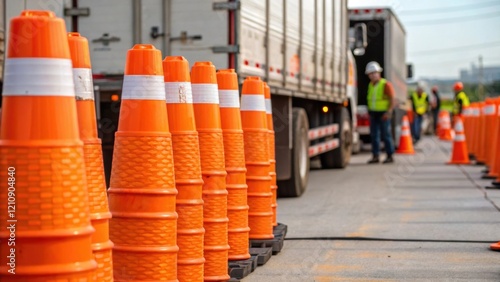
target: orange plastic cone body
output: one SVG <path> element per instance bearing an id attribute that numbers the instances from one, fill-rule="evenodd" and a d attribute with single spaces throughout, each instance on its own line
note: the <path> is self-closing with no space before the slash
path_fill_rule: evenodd
<path id="1" fill-rule="evenodd" d="M 229 260 L 244 260 L 250 258 L 249 247 L 249 238 L 248 213 L 249 207 L 247 203 L 247 191 L 245 158 L 243 133 L 241 121 L 239 95 L 237 73 L 232 69 L 220 70 L 217 73 L 217 80 L 218 84 L 221 122 L 223 133 L 225 163 L 227 174 L 226 183 L 228 194 L 228 211 L 229 225 L 228 223 Z"/>
<path id="2" fill-rule="evenodd" d="M 454 139 L 451 160 L 447 164 L 470 164 L 467 148 L 466 139 L 464 132 L 464 128 L 462 118 L 459 116 L 455 116 L 455 125 L 454 129 L 456 134 Z"/>
<path id="3" fill-rule="evenodd" d="M 450 115 L 448 111 L 441 111 L 443 112 L 440 134 L 439 139 L 440 137 L 440 140 L 448 141 L 453 140 L 451 130 L 451 122 Z"/>
<path id="4" fill-rule="evenodd" d="M 466 107 L 463 108 L 463 113 L 462 117 L 464 128 L 464 132 L 467 142 L 467 148 L 469 153 L 471 153 L 471 144 L 470 140 L 472 139 L 470 135 L 470 125 L 473 109 L 471 104 L 470 106 Z"/>
<path id="5" fill-rule="evenodd" d="M 491 167 L 493 160 L 494 150 L 493 152 L 494 147 L 493 145 L 495 140 L 494 139 L 496 131 L 496 126 L 497 114 L 496 112 L 497 108 L 495 104 L 495 100 L 491 98 L 486 98 L 485 115 L 485 150 L 484 154 L 485 158 L 485 162 L 488 167 Z"/>
<path id="6" fill-rule="evenodd" d="M 176 182 L 178 193 L 176 203 L 176 210 L 178 214 L 177 233 L 177 243 L 179 247 L 178 260 L 178 281 L 203 281 L 203 266 L 205 261 L 203 253 L 203 241 L 205 231 L 203 225 L 203 207 L 202 192 L 203 182 L 201 174 L 199 143 L 194 116 L 193 102 L 188 62 L 185 58 L 172 56 L 164 59 L 163 65 L 169 128 L 172 135 L 173 152 Z"/>
<path id="7" fill-rule="evenodd" d="M 436 135 L 437 137 L 441 136 L 442 133 L 441 132 L 442 130 L 441 125 L 443 121 L 441 120 L 443 120 L 444 112 L 445 111 L 441 110 L 438 113 L 438 119 L 436 131 Z"/>
<path id="8" fill-rule="evenodd" d="M 272 194 L 271 189 L 270 162 L 268 140 L 269 134 L 265 109 L 264 86 L 262 80 L 258 77 L 247 77 L 243 84 L 241 103 L 241 113 L 244 135 L 245 157 L 247 172 L 249 215 L 250 239 L 274 239 L 273 230 Z"/>
<path id="9" fill-rule="evenodd" d="M 278 190 L 277 182 L 275 152 L 275 135 L 273 122 L 272 109 L 271 96 L 270 87 L 264 81 L 264 87 L 265 101 L 267 121 L 267 126 L 269 131 L 268 144 L 269 148 L 270 166 L 271 185 L 272 199 L 272 203 L 271 205 L 273 213 L 273 226 L 277 226 L 277 188 Z"/>
<path id="10" fill-rule="evenodd" d="M 477 156 L 479 152 L 479 148 L 480 130 L 480 119 L 482 110 L 481 109 L 481 104 L 482 103 L 478 102 L 474 104 L 474 116 L 473 120 L 472 143 L 472 149 L 474 153 L 474 155 L 477 161 Z"/>
<path id="11" fill-rule="evenodd" d="M 176 244 L 177 214 L 175 210 L 177 191 L 175 187 L 171 134 L 168 127 L 161 53 L 152 45 L 138 44 L 128 51 L 125 68 L 118 130 L 115 135 L 115 141 L 109 193 L 110 209 L 113 217 L 110 222 L 110 237 L 115 245 L 113 250 L 114 281 L 177 281 L 177 258 L 178 248 Z"/>
<path id="12" fill-rule="evenodd" d="M 89 49 L 87 39 L 78 33 L 68 33 L 68 40 L 73 66 L 73 75 L 75 87 L 76 100 L 80 137 L 83 142 L 85 164 L 89 201 L 91 223 L 96 232 L 92 235 L 92 247 L 94 258 L 98 264 L 98 268 L 96 272 L 96 281 L 113 281 L 112 262 L 112 249 L 113 245 L 109 238 L 109 221 L 111 214 L 109 211 L 107 193 L 104 172 L 101 141 L 98 137 L 91 68 Z"/>
<path id="13" fill-rule="evenodd" d="M 395 153 L 404 154 L 414 154 L 415 152 L 413 147 L 413 143 L 410 130 L 410 126 L 409 121 L 407 116 L 406 115 L 403 117 L 402 126 L 399 146 L 397 152 Z"/>
<path id="14" fill-rule="evenodd" d="M 500 242 L 496 242 L 498 243 L 494 243 L 490 245 L 490 249 L 496 251 L 500 251 Z"/>
<path id="15" fill-rule="evenodd" d="M 481 163 L 485 163 L 486 161 L 486 136 L 487 132 L 486 127 L 486 115 L 485 111 L 486 103 L 482 101 L 481 106 L 481 115 L 479 121 L 479 134 L 478 149 L 476 157 L 476 160 Z"/>
<path id="16" fill-rule="evenodd" d="M 476 110 L 475 103 L 471 103 L 469 107 L 467 109 L 467 116 L 465 120 L 464 121 L 465 134 L 467 142 L 467 147 L 469 154 L 473 155 L 475 153 L 474 150 L 474 134 L 475 126 L 474 128 L 475 116 Z"/>
<path id="17" fill-rule="evenodd" d="M 3 189 L 0 195 L 0 226 L 0 281 L 54 282 L 59 281 L 94 281 L 97 264 L 92 255 L 91 237 L 94 232 L 90 222 L 89 205 L 84 165 L 83 144 L 79 136 L 72 66 L 64 21 L 49 11 L 23 11 L 21 15 L 11 20 L 3 89 L 2 123 L 0 134 L 0 179 Z M 15 236 L 15 241 L 10 240 L 11 236 Z"/>
<path id="18" fill-rule="evenodd" d="M 494 128 L 492 132 L 493 144 L 493 149 L 491 167 L 490 165 L 488 176 L 491 177 L 496 178 L 500 176 L 499 169 L 500 171 L 500 128 L 499 130 L 500 124 L 500 99 L 495 99 L 496 115 L 496 122 L 494 126 Z"/>
<path id="19" fill-rule="evenodd" d="M 200 145 L 201 168 L 203 180 L 204 222 L 205 233 L 204 244 L 204 254 L 206 261 L 204 267 L 204 281 L 223 281 L 229 279 L 228 270 L 228 230 L 227 201 L 228 193 L 226 189 L 226 178 L 223 137 L 221 125 L 217 84 L 215 68 L 211 62 L 196 62 L 191 70 L 193 97 L 193 104 Z"/>

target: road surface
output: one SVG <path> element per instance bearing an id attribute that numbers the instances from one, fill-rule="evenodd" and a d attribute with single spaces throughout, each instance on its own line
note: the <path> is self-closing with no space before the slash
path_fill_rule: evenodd
<path id="1" fill-rule="evenodd" d="M 288 225 L 287 239 L 283 250 L 265 265 L 256 269 L 244 282 L 300 281 L 500 281 L 500 253 L 488 250 L 489 244 L 500 240 L 500 190 L 486 190 L 482 188 L 492 181 L 481 179 L 482 166 L 457 166 L 443 164 L 449 159 L 450 143 L 441 142 L 428 137 L 419 143 L 414 156 L 397 156 L 395 164 L 366 165 L 369 154 L 355 155 L 346 170 L 315 170 L 311 172 L 308 189 L 301 198 L 278 199 L 278 221 Z"/>

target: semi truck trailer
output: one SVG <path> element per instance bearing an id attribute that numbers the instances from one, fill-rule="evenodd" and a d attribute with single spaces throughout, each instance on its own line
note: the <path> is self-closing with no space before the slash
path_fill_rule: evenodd
<path id="1" fill-rule="evenodd" d="M 124 64 L 127 50 L 137 43 L 152 44 L 162 51 L 163 56 L 173 55 L 183 56 L 192 64 L 197 61 L 210 61 L 219 69 L 233 68 L 237 71 L 241 84 L 247 76 L 258 76 L 268 83 L 271 89 L 273 117 L 276 139 L 277 176 L 280 196 L 289 197 L 298 197 L 306 190 L 311 159 L 319 160 L 323 169 L 343 168 L 348 165 L 352 151 L 359 139 L 356 130 L 356 64 L 348 43 L 349 22 L 347 0 L 232 0 L 227 2 L 204 0 L 140 0 L 32 1 L 6 0 L 6 20 L 19 14 L 22 9 L 49 9 L 65 19 L 68 31 L 78 32 L 89 39 L 100 138 L 102 138 L 106 178 L 108 185 L 112 162 L 114 135 L 118 125 Z"/>

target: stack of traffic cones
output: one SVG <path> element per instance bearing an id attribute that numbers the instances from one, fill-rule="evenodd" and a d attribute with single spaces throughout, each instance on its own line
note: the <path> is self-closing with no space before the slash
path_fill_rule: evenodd
<path id="1" fill-rule="evenodd" d="M 116 133 L 109 194 L 110 209 L 113 217 L 110 222 L 110 237 L 114 244 L 113 255 L 114 276 L 116 280 L 123 281 L 131 280 L 164 281 L 177 281 L 177 258 L 178 248 L 176 244 L 177 213 L 175 212 L 177 191 L 175 187 L 171 137 L 168 126 L 163 71 L 160 51 L 152 45 L 138 44 L 128 51 L 125 69 L 118 131 Z"/>
<path id="2" fill-rule="evenodd" d="M 228 70 L 221 70 L 217 72 L 217 79 L 219 91 L 220 112 L 221 116 L 223 134 L 225 162 L 227 174 L 226 182 L 228 194 L 228 216 L 229 220 L 228 231 L 228 240 L 230 248 L 228 256 L 229 260 L 244 260 L 250 258 L 249 249 L 249 239 L 248 214 L 246 174 L 243 133 L 240 112 L 240 108 L 237 73 L 232 69 Z"/>
<path id="3" fill-rule="evenodd" d="M 250 239 L 274 239 L 273 230 L 272 194 L 271 189 L 270 162 L 268 140 L 269 133 L 267 123 L 263 83 L 259 77 L 247 77 L 243 84 L 241 103 L 241 113 L 244 136 L 245 157 L 247 172 L 249 215 Z"/>
<path id="4" fill-rule="evenodd" d="M 73 76 L 75 87 L 76 100 L 80 138 L 82 139 L 83 143 L 87 185 L 89 194 L 90 216 L 95 232 L 92 237 L 92 247 L 94 258 L 98 264 L 98 268 L 96 274 L 96 281 L 113 281 L 112 262 L 112 254 L 111 250 L 113 245 L 109 238 L 109 220 L 111 217 L 108 206 L 101 145 L 101 141 L 98 137 L 92 78 L 90 58 L 87 38 L 81 36 L 77 33 L 68 33 L 68 40 L 73 66 Z"/>
<path id="5" fill-rule="evenodd" d="M 442 111 L 438 114 L 441 116 L 440 121 L 441 119 L 440 126 L 440 132 L 439 136 L 440 140 L 449 141 L 453 140 L 451 126 L 451 120 L 450 115 L 448 111 Z"/>
<path id="6" fill-rule="evenodd" d="M 0 180 L 3 190 L 0 194 L 0 242 L 1 281 L 96 281 L 95 272 L 98 266 L 92 255 L 91 237 L 95 230 L 91 227 L 82 140 L 79 136 L 72 65 L 64 21 L 49 11 L 23 11 L 21 15 L 11 19 L 3 91 L 2 122 L 0 136 Z M 30 35 L 22 38 L 22 45 L 19 40 L 19 35 Z"/>
<path id="7" fill-rule="evenodd" d="M 494 179 L 498 176 L 495 157 L 496 157 L 496 141 L 498 128 L 497 119 L 498 114 L 497 111 L 497 99 L 487 99 L 487 107 L 485 111 L 486 119 L 486 129 L 487 133 L 486 138 L 486 164 L 488 168 L 488 172 L 483 175 L 482 179 Z"/>
<path id="8" fill-rule="evenodd" d="M 203 180 L 204 222 L 205 233 L 204 244 L 204 254 L 206 261 L 204 267 L 204 276 L 206 281 L 221 281 L 229 279 L 227 268 L 229 244 L 228 246 L 228 238 L 227 198 L 225 165 L 224 154 L 224 148 L 219 106 L 219 98 L 215 68 L 211 62 L 196 62 L 192 68 L 191 73 L 194 111 L 197 130 L 199 135 L 201 166 Z"/>
<path id="9" fill-rule="evenodd" d="M 461 116 L 455 116 L 455 125 L 454 129 L 455 131 L 455 136 L 453 144 L 452 155 L 451 160 L 447 164 L 470 164 L 467 148 L 466 139 L 464 132 L 464 128 Z"/>
<path id="10" fill-rule="evenodd" d="M 267 126 L 269 131 L 268 140 L 270 163 L 271 188 L 272 196 L 272 203 L 271 205 L 273 213 L 273 226 L 277 226 L 277 192 L 278 188 L 277 183 L 276 167 L 275 152 L 275 135 L 273 122 L 272 109 L 271 97 L 270 88 L 267 83 L 264 83 L 264 87 L 265 101 L 267 121 Z"/>
<path id="11" fill-rule="evenodd" d="M 402 126 L 400 140 L 399 144 L 398 149 L 395 153 L 404 154 L 414 154 L 415 152 L 413 147 L 413 143 L 411 134 L 409 121 L 407 116 L 406 115 L 403 117 Z"/>
<path id="12" fill-rule="evenodd" d="M 178 260 L 178 281 L 203 281 L 203 267 L 205 260 L 203 254 L 203 240 L 205 231 L 203 227 L 203 206 L 202 193 L 203 181 L 201 176 L 199 142 L 194 117 L 194 113 L 188 61 L 182 57 L 167 57 L 163 62 L 164 77 L 169 127 L 172 138 L 176 185 L 178 192 L 176 203 L 176 210 L 178 214 L 177 235 L 177 243 L 179 247 Z"/>

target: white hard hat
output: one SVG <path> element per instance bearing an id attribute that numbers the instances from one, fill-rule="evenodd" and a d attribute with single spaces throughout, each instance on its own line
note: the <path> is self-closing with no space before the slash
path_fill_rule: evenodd
<path id="1" fill-rule="evenodd" d="M 374 72 L 381 72 L 383 70 L 381 66 L 377 62 L 373 61 L 371 62 L 369 62 L 366 66 L 365 74 L 368 74 Z"/>

